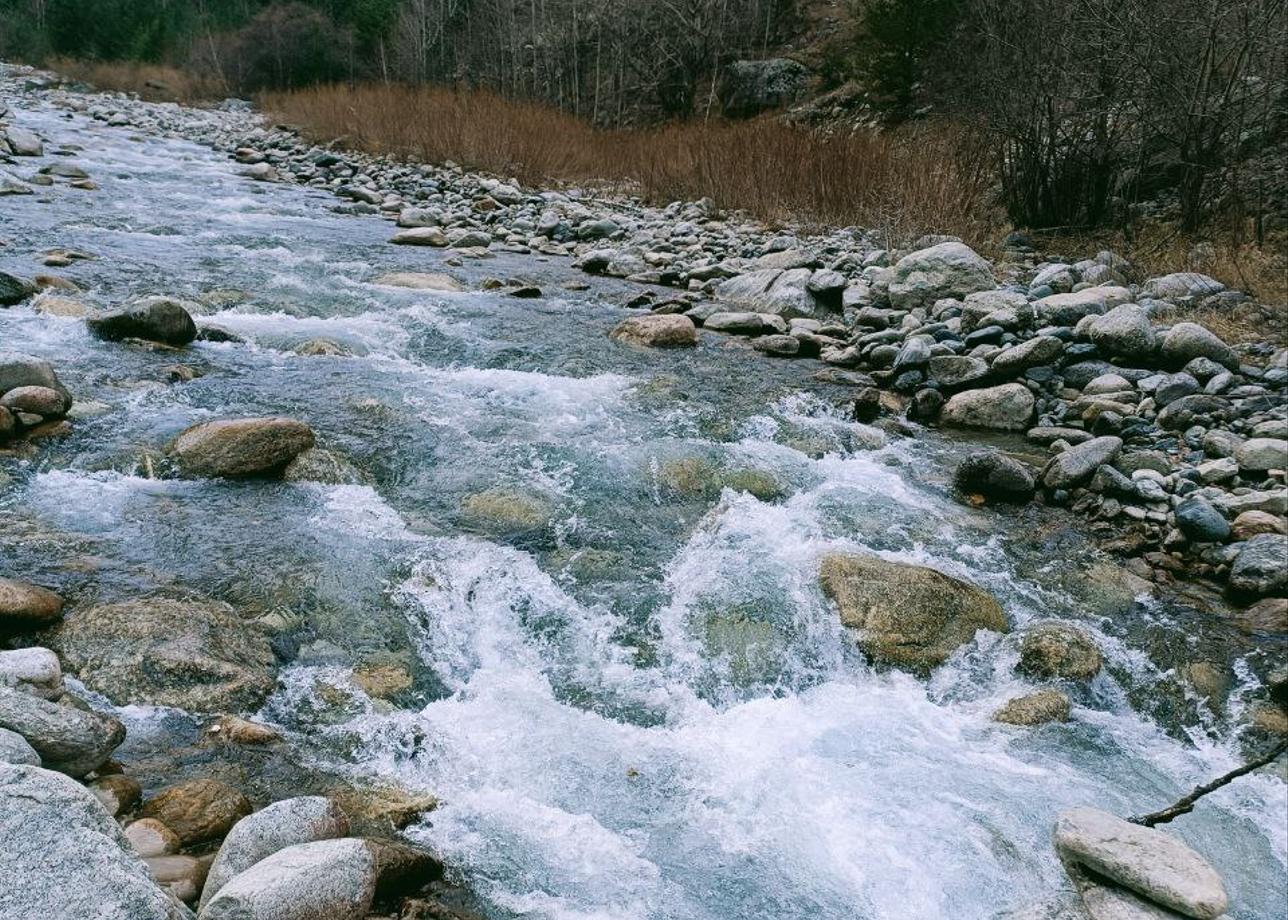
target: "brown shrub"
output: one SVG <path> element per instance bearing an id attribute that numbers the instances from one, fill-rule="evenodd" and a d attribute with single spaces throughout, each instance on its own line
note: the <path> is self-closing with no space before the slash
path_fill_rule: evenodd
<path id="1" fill-rule="evenodd" d="M 354 88 L 332 86 L 269 94 L 262 99 L 263 108 L 318 141 L 338 140 L 352 148 L 433 162 L 454 161 L 465 167 L 514 177 L 526 184 L 573 182 L 605 185 L 658 202 L 709 197 L 723 208 L 742 209 L 770 222 L 791 219 L 830 225 L 855 225 L 883 232 L 890 240 L 904 240 L 926 232 L 951 233 L 981 245 L 997 230 L 997 212 L 988 205 L 989 165 L 970 133 L 952 124 L 924 125 L 896 132 L 822 133 L 769 118 L 740 122 L 684 122 L 646 130 L 598 130 L 565 113 L 536 104 L 508 101 L 487 92 L 459 92 L 440 88 L 373 85 Z"/>
<path id="2" fill-rule="evenodd" d="M 132 93 L 151 101 L 201 102 L 224 98 L 230 93 L 214 78 L 200 76 L 188 71 L 163 65 L 121 61 L 113 62 L 94 62 L 60 58 L 49 62 L 50 69 L 70 79 L 86 83 L 99 90 Z"/>

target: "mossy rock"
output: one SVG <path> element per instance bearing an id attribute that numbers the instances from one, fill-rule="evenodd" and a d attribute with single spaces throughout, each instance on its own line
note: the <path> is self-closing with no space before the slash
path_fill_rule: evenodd
<path id="1" fill-rule="evenodd" d="M 544 500 L 519 492 L 502 489 L 490 489 L 466 496 L 461 503 L 461 512 L 465 523 L 472 528 L 489 533 L 521 533 L 543 528 L 550 522 L 551 508 Z"/>
<path id="2" fill-rule="evenodd" d="M 972 641 L 978 629 L 1006 632 L 1008 628 L 1006 616 L 997 600 L 985 590 L 928 567 L 885 560 L 874 555 L 837 553 L 824 556 L 820 566 L 820 579 L 824 593 L 837 604 L 842 624 L 858 633 L 858 644 L 874 663 L 925 674 L 948 659 L 960 647 Z"/>

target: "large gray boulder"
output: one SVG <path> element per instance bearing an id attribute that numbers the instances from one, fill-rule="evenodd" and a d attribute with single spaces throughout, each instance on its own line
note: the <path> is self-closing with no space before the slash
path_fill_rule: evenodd
<path id="1" fill-rule="evenodd" d="M 40 756 L 45 767 L 75 777 L 83 776 L 102 765 L 125 738 L 125 728 L 117 719 L 103 714 L 51 702 L 29 693 L 6 687 L 0 687 L 0 726 L 21 735 Z"/>
<path id="2" fill-rule="evenodd" d="M 964 391 L 953 396 L 944 407 L 940 416 L 941 424 L 955 427 L 976 428 L 1011 431 L 1021 431 L 1028 428 L 1034 413 L 1036 401 L 1031 391 L 1021 384 L 1013 383 L 994 387 Z"/>
<path id="3" fill-rule="evenodd" d="M 1163 336 L 1160 347 L 1161 356 L 1170 367 L 1181 368 L 1195 358 L 1207 358 L 1231 370 L 1237 370 L 1239 366 L 1238 355 L 1233 349 L 1213 333 L 1196 323 L 1182 322 L 1175 325 Z"/>
<path id="4" fill-rule="evenodd" d="M 222 885 L 218 893 L 205 903 L 200 913 L 201 920 L 365 920 L 375 894 L 378 869 L 375 849 L 368 841 L 356 838 L 340 838 L 299 844 L 282 849 L 260 861 Z"/>
<path id="5" fill-rule="evenodd" d="M 938 300 L 945 298 L 961 299 L 973 293 L 994 288 L 994 283 L 991 264 L 961 242 L 945 242 L 909 254 L 898 261 L 893 268 L 889 289 L 889 298 L 894 308 L 908 310 L 932 305 Z"/>
<path id="6" fill-rule="evenodd" d="M 808 68 L 796 61 L 784 58 L 771 58 L 762 60 L 741 60 L 730 63 L 725 69 L 718 88 L 718 95 L 723 113 L 732 117 L 748 117 L 770 109 L 786 106 L 801 100 L 809 90 L 811 75 Z"/>
<path id="7" fill-rule="evenodd" d="M 1034 303 L 1038 324 L 1066 326 L 1073 326 L 1086 316 L 1102 314 L 1113 308 L 1130 302 L 1132 298 L 1130 290 L 1122 287 L 1106 285 L 1084 289 L 1076 292 L 1051 294 Z"/>
<path id="8" fill-rule="evenodd" d="M 54 389 L 70 398 L 70 394 L 60 380 L 49 362 L 28 356 L 8 352 L 0 354 L 0 396 L 19 387 L 36 386 Z"/>
<path id="9" fill-rule="evenodd" d="M 1278 534 L 1269 533 L 1256 536 L 1242 544 L 1231 566 L 1228 582 L 1231 589 L 1243 595 L 1262 597 L 1288 593 L 1288 537 Z"/>
<path id="10" fill-rule="evenodd" d="M 716 299 L 755 312 L 775 315 L 785 318 L 823 318 L 831 311 L 809 291 L 809 284 L 814 273 L 808 268 L 786 269 L 763 269 L 749 272 L 727 279 L 719 284 L 715 292 Z"/>
<path id="11" fill-rule="evenodd" d="M 1149 902 L 1198 920 L 1213 920 L 1223 914 L 1229 903 L 1220 876 L 1202 857 L 1180 841 L 1158 830 L 1136 825 L 1098 809 L 1082 807 L 1061 812 L 1053 834 L 1056 848 L 1065 864 L 1094 873 L 1141 896 Z"/>
<path id="12" fill-rule="evenodd" d="M 233 878 L 266 858 L 287 847 L 322 840 L 344 837 L 349 831 L 349 820 L 335 802 L 323 796 L 305 796 L 279 801 L 238 821 L 224 840 L 209 871 L 200 902 L 203 907 Z"/>
<path id="13" fill-rule="evenodd" d="M 171 444 L 170 451 L 183 474 L 191 476 L 233 478 L 265 477 L 279 475 L 291 461 L 314 445 L 315 437 L 308 425 L 297 420 L 283 417 L 267 417 L 221 420 L 197 424 L 180 433 Z"/>
<path id="14" fill-rule="evenodd" d="M 1080 484 L 1090 478 L 1099 466 L 1112 462 L 1122 448 L 1123 439 L 1113 436 L 1105 436 L 1092 439 L 1081 444 L 1070 447 L 1053 457 L 1042 472 L 1041 483 L 1049 489 L 1066 489 Z"/>
<path id="15" fill-rule="evenodd" d="M 193 915 L 156 886 L 143 862 L 131 850 L 118 825 L 91 792 L 66 776 L 37 767 L 0 765 L 0 868 L 0 917 L 11 920 L 187 920 Z"/>
<path id="16" fill-rule="evenodd" d="M 34 132 L 12 125 L 4 129 L 4 138 L 7 142 L 10 150 L 14 156 L 38 157 L 43 155 L 43 144 L 40 138 Z"/>
<path id="17" fill-rule="evenodd" d="M 68 618 L 54 640 L 67 665 L 87 687 L 108 697 L 117 705 L 142 704 L 170 706 L 197 712 L 234 712 L 254 709 L 275 686 L 273 671 L 275 659 L 267 639 L 226 604 L 208 600 L 178 600 L 150 597 L 128 602 L 100 605 L 78 611 Z"/>
<path id="18" fill-rule="evenodd" d="M 1179 272 L 1148 279 L 1143 285 L 1141 290 L 1144 297 L 1173 302 L 1184 303 L 1195 298 L 1207 297 L 1221 292 L 1226 289 L 1223 284 L 1208 276 L 1195 272 Z"/>
<path id="19" fill-rule="evenodd" d="M 1090 339 L 1105 354 L 1124 357 L 1130 360 L 1142 360 L 1152 357 L 1157 347 L 1157 339 L 1147 311 L 1141 306 L 1134 304 L 1125 304 L 1113 308 L 1106 313 L 1093 319 L 1090 324 Z"/>
<path id="20" fill-rule="evenodd" d="M 824 593 L 837 604 L 842 624 L 856 631 L 860 647 L 876 663 L 924 673 L 943 663 L 959 647 L 971 641 L 979 629 L 1005 632 L 1009 626 L 998 600 L 982 589 L 927 567 L 886 560 L 876 556 L 834 553 L 823 557 L 820 566 L 820 580 Z"/>
<path id="21" fill-rule="evenodd" d="M 92 333 L 99 338 L 110 341 L 119 341 L 123 339 L 139 339 L 171 346 L 183 346 L 193 341 L 197 335 L 197 329 L 191 315 L 182 303 L 171 298 L 158 296 L 141 299 L 122 309 L 93 316 L 85 320 Z"/>

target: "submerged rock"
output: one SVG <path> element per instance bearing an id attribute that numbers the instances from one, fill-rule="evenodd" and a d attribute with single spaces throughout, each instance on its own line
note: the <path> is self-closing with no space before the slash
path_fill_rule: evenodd
<path id="1" fill-rule="evenodd" d="M 449 275 L 443 273 L 417 272 L 391 272 L 376 278 L 372 283 L 380 285 L 435 292 L 456 293 L 465 291 L 465 286 Z"/>
<path id="2" fill-rule="evenodd" d="M 226 604 L 207 600 L 174 600 L 152 597 L 129 602 L 101 605 L 79 611 L 66 621 L 55 640 L 67 663 L 86 686 L 119 704 L 166 705 L 197 712 L 240 711 L 255 708 L 273 688 L 275 659 L 267 640 Z"/>
<path id="3" fill-rule="evenodd" d="M 281 473 L 290 462 L 314 445 L 314 432 L 303 422 L 283 417 L 220 420 L 199 424 L 186 429 L 172 442 L 170 450 L 182 472 L 187 475 L 230 478 L 244 478 L 270 476 Z"/>
<path id="4" fill-rule="evenodd" d="M 1043 689 L 1010 700 L 993 715 L 993 720 L 1000 723 L 1024 726 L 1034 726 L 1047 723 L 1068 721 L 1071 705 L 1069 698 L 1062 692 L 1052 689 Z"/>
<path id="5" fill-rule="evenodd" d="M 189 781 L 165 788 L 143 803 L 138 813 L 141 818 L 155 819 L 175 833 L 183 845 L 187 846 L 222 837 L 241 819 L 251 813 L 251 805 L 243 794 L 225 783 L 212 779 L 207 778 Z"/>
<path id="6" fill-rule="evenodd" d="M 9 920 L 178 920 L 192 916 L 157 886 L 140 858 L 132 851 L 117 824 L 88 790 L 63 775 L 31 766 L 0 766 L 0 841 L 0 881 L 0 915 Z"/>
<path id="7" fill-rule="evenodd" d="M 971 641 L 979 629 L 1005 632 L 1009 626 L 1000 604 L 987 591 L 927 567 L 890 561 L 871 555 L 830 554 L 821 559 L 820 578 L 824 593 L 838 605 L 842 624 L 859 632 L 859 645 L 874 662 L 925 673 L 944 662 L 957 648 Z"/>
<path id="8" fill-rule="evenodd" d="M 1219 875 L 1202 857 L 1180 841 L 1160 831 L 1133 824 L 1098 809 L 1083 807 L 1061 812 L 1054 833 L 1055 845 L 1062 859 L 1068 864 L 1091 871 L 1155 904 L 1199 920 L 1214 920 L 1226 911 L 1228 899 Z"/>
<path id="9" fill-rule="evenodd" d="M 1027 631 L 1021 639 L 1019 670 L 1031 676 L 1046 679 L 1090 680 L 1098 674 L 1103 664 L 1101 652 L 1090 635 L 1078 628 L 1063 623 L 1046 623 L 1037 625 Z"/>

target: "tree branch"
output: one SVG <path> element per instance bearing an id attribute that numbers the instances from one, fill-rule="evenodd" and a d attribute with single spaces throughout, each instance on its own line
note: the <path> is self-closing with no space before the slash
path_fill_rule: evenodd
<path id="1" fill-rule="evenodd" d="M 1235 779 L 1270 763 L 1288 751 L 1288 740 L 1281 742 L 1259 757 L 1203 785 L 1196 787 L 1188 794 L 1169 807 L 1153 813 L 1129 818 L 1130 822 L 1152 828 L 1158 824 L 1165 823 L 1192 811 L 1196 803 L 1204 796 L 1230 783 Z"/>

